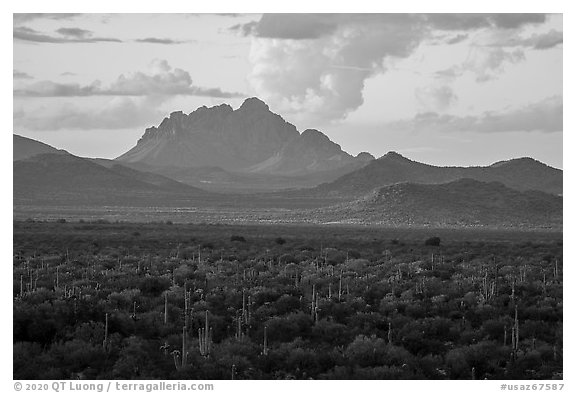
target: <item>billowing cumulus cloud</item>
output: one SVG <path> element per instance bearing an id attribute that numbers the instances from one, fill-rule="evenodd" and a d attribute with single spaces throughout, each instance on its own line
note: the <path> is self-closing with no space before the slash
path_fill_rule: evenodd
<path id="1" fill-rule="evenodd" d="M 326 121 L 344 118 L 364 103 L 362 93 L 366 80 L 375 75 L 386 72 L 386 65 L 393 61 L 409 57 L 420 44 L 432 36 L 432 32 L 455 32 L 443 44 L 455 44 L 468 38 L 468 31 L 488 28 L 512 31 L 526 25 L 546 22 L 546 16 L 542 14 L 298 14 L 265 14 L 259 21 L 236 25 L 231 28 L 235 32 L 252 37 L 250 57 L 252 69 L 248 79 L 257 94 L 271 104 L 275 109 L 284 113 L 295 113 L 313 120 Z M 464 66 L 477 73 L 477 81 L 487 81 L 495 77 L 505 63 L 513 63 L 524 59 L 521 51 L 508 51 L 498 48 L 485 53 L 484 57 Z M 454 74 L 462 74 L 462 70 L 454 70 Z"/>
<path id="2" fill-rule="evenodd" d="M 412 119 L 389 123 L 385 128 L 395 130 L 450 132 L 470 132 L 491 133 L 521 131 L 544 132 L 561 132 L 563 128 L 563 100 L 561 96 L 554 96 L 535 103 L 511 110 L 495 112 L 486 112 L 477 116 L 456 116 L 431 112 L 420 113 Z"/>
<path id="3" fill-rule="evenodd" d="M 165 114 L 159 108 L 163 100 L 157 97 L 131 98 L 118 96 L 102 107 L 96 108 L 82 108 L 74 104 L 69 103 L 59 107 L 32 111 L 16 110 L 13 116 L 14 128 L 39 131 L 46 130 L 83 130 L 106 129 L 120 129 L 145 126 L 158 123 Z"/>
<path id="4" fill-rule="evenodd" d="M 140 72 L 120 76 L 112 83 L 105 86 L 98 80 L 88 85 L 82 85 L 75 83 L 60 83 L 45 81 L 33 83 L 24 88 L 14 90 L 15 97 L 80 97 L 113 96 L 106 105 L 96 107 L 92 105 L 85 107 L 70 103 L 51 105 L 46 108 L 27 111 L 24 106 L 14 112 L 14 127 L 32 130 L 51 130 L 68 129 L 72 130 L 109 129 L 119 129 L 144 126 L 158 123 L 165 113 L 160 107 L 176 95 L 185 95 L 219 97 L 234 97 L 243 96 L 238 93 L 225 92 L 218 88 L 210 88 L 195 86 L 188 72 L 181 69 L 173 68 L 164 60 L 158 60 L 151 63 L 148 73 Z"/>
<path id="5" fill-rule="evenodd" d="M 253 38 L 250 57 L 253 67 L 248 79 L 259 96 L 272 103 L 276 109 L 285 112 L 306 112 L 320 119 L 339 119 L 360 106 L 363 102 L 362 92 L 366 79 L 385 69 L 384 60 L 388 58 L 404 58 L 409 56 L 422 39 L 425 33 L 421 16 L 414 15 L 304 15 L 300 24 L 298 15 L 290 15 L 291 24 L 282 23 L 284 16 L 264 15 L 262 27 L 258 27 L 258 37 L 288 37 L 289 39 Z M 275 18 L 279 18 L 277 24 L 273 23 Z M 291 25 L 294 31 L 289 31 Z"/>
<path id="6" fill-rule="evenodd" d="M 188 72 L 178 68 L 173 69 L 165 60 L 158 60 L 151 64 L 150 73 L 138 72 L 128 75 L 120 75 L 114 82 L 107 86 L 103 86 L 99 80 L 87 85 L 81 85 L 77 83 L 60 83 L 49 81 L 40 81 L 19 89 L 14 89 L 13 95 L 19 97 L 77 97 L 100 96 L 140 96 L 163 95 L 179 95 L 202 96 L 231 98 L 244 96 L 242 94 L 223 91 L 219 88 L 207 88 L 194 85 L 191 77 Z"/>

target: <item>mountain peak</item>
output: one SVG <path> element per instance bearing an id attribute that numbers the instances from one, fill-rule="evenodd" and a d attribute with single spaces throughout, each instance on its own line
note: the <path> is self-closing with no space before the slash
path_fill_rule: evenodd
<path id="1" fill-rule="evenodd" d="M 313 141 L 330 141 L 328 137 L 326 135 L 319 131 L 315 129 L 306 129 L 306 130 L 302 132 L 301 136 L 304 140 Z"/>
<path id="2" fill-rule="evenodd" d="M 407 158 L 398 153 L 394 151 L 391 151 L 380 157 L 380 159 L 384 159 L 403 160 L 408 160 Z"/>
<path id="3" fill-rule="evenodd" d="M 239 109 L 240 110 L 250 110 L 254 111 L 259 110 L 269 110 L 269 106 L 264 102 L 256 97 L 250 97 L 252 98 L 247 98 L 243 103 Z"/>
<path id="4" fill-rule="evenodd" d="M 514 159 L 499 161 L 489 166 L 492 167 L 500 167 L 509 165 L 526 164 L 532 165 L 537 164 L 546 166 L 547 165 L 533 158 L 529 157 L 521 157 L 519 158 L 514 158 Z"/>
<path id="5" fill-rule="evenodd" d="M 361 152 L 357 154 L 356 158 L 362 161 L 367 162 L 374 160 L 375 158 L 373 155 L 368 152 Z"/>
<path id="6" fill-rule="evenodd" d="M 173 111 L 175 112 L 171 112 L 169 116 L 170 119 L 186 116 L 183 112 L 184 111 Z"/>
<path id="7" fill-rule="evenodd" d="M 224 103 L 216 106 L 208 107 L 205 105 L 198 107 L 197 109 L 190 113 L 190 115 L 194 114 L 205 113 L 229 113 L 233 111 L 232 107 L 229 105 Z"/>

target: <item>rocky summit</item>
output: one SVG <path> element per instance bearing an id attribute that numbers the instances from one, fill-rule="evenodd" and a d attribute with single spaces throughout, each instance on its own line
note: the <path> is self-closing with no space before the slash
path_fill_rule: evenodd
<path id="1" fill-rule="evenodd" d="M 196 168 L 201 167 L 217 167 L 236 172 L 290 175 L 298 175 L 336 170 L 344 167 L 366 162 L 374 158 L 367 153 L 355 157 L 347 153 L 320 131 L 310 129 L 301 133 L 291 124 L 270 110 L 267 104 L 257 98 L 249 98 L 236 110 L 227 104 L 211 107 L 203 106 L 187 115 L 182 112 L 173 112 L 156 127 L 148 128 L 134 148 L 117 158 L 121 162 L 143 164 L 160 167 Z"/>

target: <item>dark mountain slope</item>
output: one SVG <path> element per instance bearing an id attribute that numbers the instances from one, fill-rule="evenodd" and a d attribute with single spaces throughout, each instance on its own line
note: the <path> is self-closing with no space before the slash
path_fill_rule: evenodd
<path id="1" fill-rule="evenodd" d="M 149 203 L 164 203 L 172 198 L 185 196 L 189 197 L 210 195 L 209 193 L 154 174 L 143 173 L 129 168 L 124 168 L 116 164 L 110 168 L 97 164 L 86 159 L 67 154 L 41 154 L 22 160 L 14 161 L 13 165 L 14 203 L 21 203 L 77 204 L 90 203 L 117 203 L 121 201 L 131 201 L 138 204 L 140 199 L 144 199 Z"/>
<path id="2" fill-rule="evenodd" d="M 13 134 L 13 161 L 20 160 L 31 157 L 41 154 L 66 154 L 67 152 L 63 150 L 59 150 L 51 146 L 46 144 L 29 138 L 23 137 L 19 135 Z"/>

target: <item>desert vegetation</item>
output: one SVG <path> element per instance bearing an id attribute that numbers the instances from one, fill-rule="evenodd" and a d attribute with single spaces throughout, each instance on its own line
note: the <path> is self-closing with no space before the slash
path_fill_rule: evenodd
<path id="1" fill-rule="evenodd" d="M 506 379 L 562 379 L 563 351 L 562 322 L 562 233 L 454 230 L 402 230 L 349 227 L 204 225 L 197 224 L 82 222 L 67 220 L 46 222 L 14 221 L 13 296 L 14 379 Z"/>

